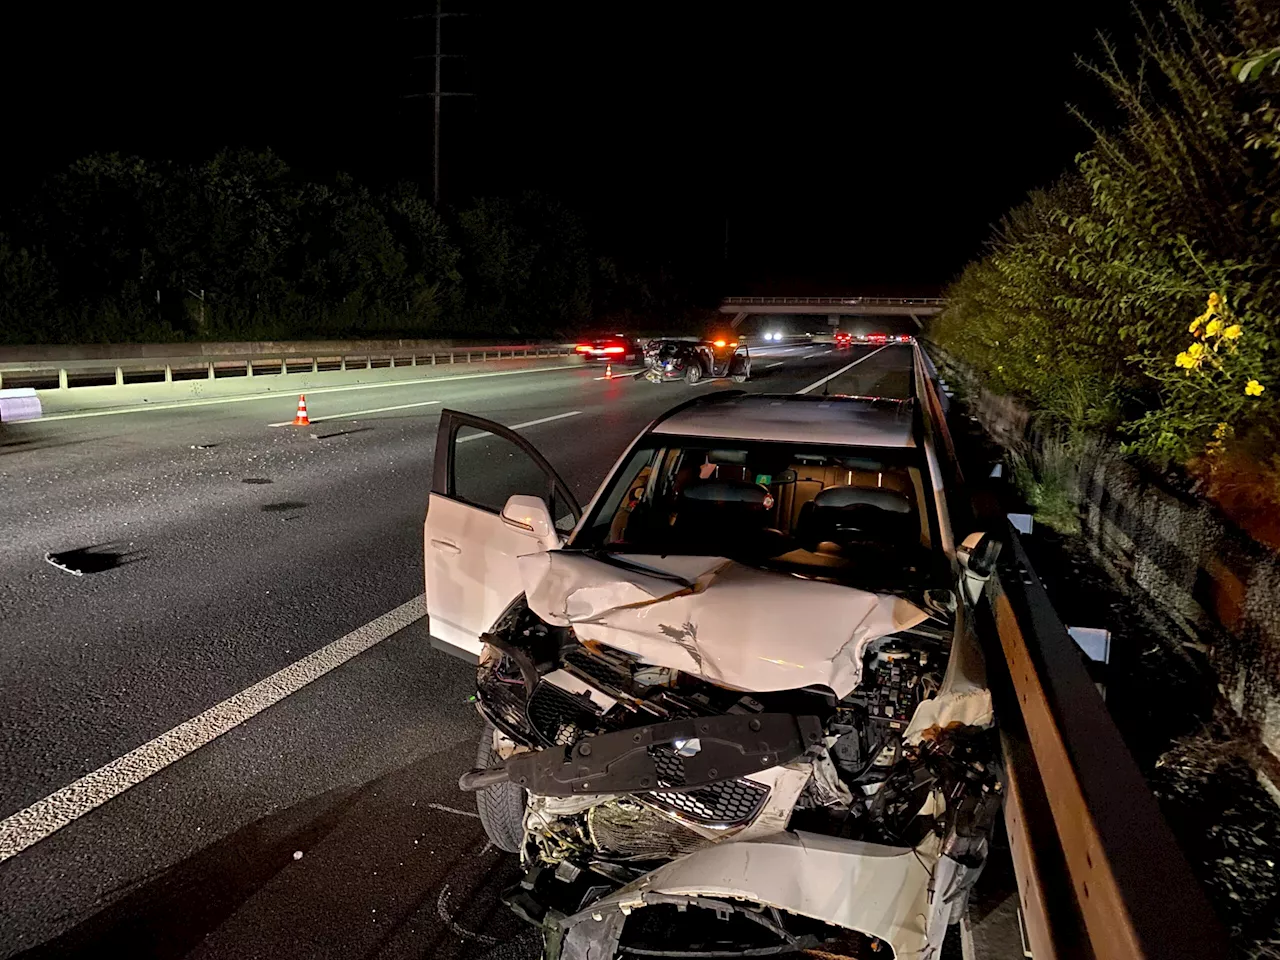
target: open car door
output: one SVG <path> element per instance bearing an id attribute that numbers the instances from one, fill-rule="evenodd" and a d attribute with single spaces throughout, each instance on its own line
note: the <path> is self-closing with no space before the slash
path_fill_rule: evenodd
<path id="1" fill-rule="evenodd" d="M 548 463 L 526 439 L 500 424 L 459 412 L 443 410 L 437 434 L 432 486 L 424 527 L 424 557 L 427 609 L 432 646 L 475 662 L 481 649 L 480 638 L 523 591 L 516 560 L 520 556 L 558 547 L 581 516 L 581 508 L 565 484 Z"/>

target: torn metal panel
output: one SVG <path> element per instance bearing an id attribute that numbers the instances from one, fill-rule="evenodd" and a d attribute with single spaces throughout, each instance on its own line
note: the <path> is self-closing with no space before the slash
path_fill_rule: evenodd
<path id="1" fill-rule="evenodd" d="M 945 920 L 951 909 L 936 909 L 930 902 L 930 889 L 937 853 L 929 850 L 883 846 L 807 833 L 781 833 L 768 838 L 710 846 L 663 866 L 564 920 L 566 956 L 612 957 L 623 927 L 619 919 L 649 905 L 648 897 L 681 896 L 748 900 L 858 931 L 891 944 L 896 960 L 930 960 L 937 955 L 930 936 L 931 918 Z M 570 954 L 570 946 L 582 952 Z"/>
<path id="2" fill-rule="evenodd" d="M 956 631 L 946 672 L 936 697 L 921 701 L 903 735 L 904 742 L 914 744 L 954 726 L 989 727 L 994 723 L 994 712 L 991 693 L 987 686 L 985 663 L 981 649 L 971 629 L 963 622 Z"/>
<path id="3" fill-rule="evenodd" d="M 863 655 L 871 641 L 921 623 L 928 615 L 906 599 L 756 569 L 723 558 L 626 556 L 626 562 L 653 568 L 658 576 L 614 566 L 588 556 L 565 551 L 552 551 L 519 558 L 529 608 L 548 623 L 572 627 L 579 639 L 608 645 L 655 664 L 698 675 L 721 685 L 754 692 L 784 690 L 821 683 L 842 697 L 854 689 L 861 678 Z M 682 578 L 682 582 L 661 577 L 663 571 Z"/>

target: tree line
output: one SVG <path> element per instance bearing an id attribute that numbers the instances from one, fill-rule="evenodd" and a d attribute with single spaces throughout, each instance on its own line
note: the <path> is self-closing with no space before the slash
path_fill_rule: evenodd
<path id="1" fill-rule="evenodd" d="M 85 157 L 46 181 L 39 190 L 0 220 L 0 343 L 50 343 L 377 337 L 535 337 L 569 332 L 596 318 L 643 319 L 681 314 L 694 299 L 688 287 L 666 266 L 626 267 L 595 251 L 582 217 L 553 197 L 531 191 L 515 198 L 483 197 L 460 209 L 437 212 L 414 182 L 376 193 L 342 173 L 323 183 L 302 178 L 271 150 L 226 149 L 204 163 L 184 164 L 111 154 Z"/>
<path id="2" fill-rule="evenodd" d="M 1137 19 L 1137 60 L 1104 43 L 1100 62 L 1085 65 L 1113 96 L 1122 122 L 1104 127 L 1085 117 L 1094 141 L 1059 181 L 1034 193 L 998 225 L 985 256 L 969 265 L 947 293 L 951 301 L 936 330 L 937 341 L 982 373 L 994 389 L 1025 397 L 1045 421 L 1070 431 L 1111 431 L 1133 452 L 1163 464 L 1182 463 L 1208 476 L 1230 461 L 1266 466 L 1271 504 L 1280 505 L 1280 366 L 1280 10 L 1275 0 L 1235 0 L 1221 16 L 1209 17 L 1190 0 L 1170 0 L 1160 16 Z"/>

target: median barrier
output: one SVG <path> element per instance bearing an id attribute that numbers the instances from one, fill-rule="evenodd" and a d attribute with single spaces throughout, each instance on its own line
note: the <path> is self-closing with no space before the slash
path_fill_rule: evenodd
<path id="1" fill-rule="evenodd" d="M 583 363 L 570 344 L 517 344 L 441 345 L 436 342 L 386 342 L 274 344 L 275 350 L 266 350 L 262 344 L 223 344 L 224 352 L 193 353 L 200 345 L 159 345 L 137 350 L 139 356 L 108 356 L 103 351 L 52 347 L 43 359 L 31 348 L 10 348 L 0 351 L 0 387 L 29 389 L 48 415 L 123 406 L 280 393 L 299 393 L 328 387 L 405 382 L 564 367 Z M 70 356 L 66 354 L 102 353 L 97 356 Z"/>

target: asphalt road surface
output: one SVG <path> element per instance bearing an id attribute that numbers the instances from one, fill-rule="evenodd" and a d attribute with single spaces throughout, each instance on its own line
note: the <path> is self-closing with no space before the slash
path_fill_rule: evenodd
<path id="1" fill-rule="evenodd" d="M 3 425 L 0 440 L 0 958 L 121 955 L 164 958 L 537 957 L 540 938 L 499 904 L 496 894 L 519 875 L 517 863 L 487 845 L 470 797 L 456 790 L 457 774 L 471 765 L 480 725 L 472 705 L 473 669 L 429 648 L 422 611 L 422 526 L 440 409 L 453 407 L 522 428 L 585 503 L 627 443 L 655 416 L 698 391 L 733 389 L 731 382 L 658 385 L 585 368 L 327 391 L 308 396 L 312 427 L 272 426 L 292 419 L 293 399 L 276 396 L 198 407 Z M 910 349 L 812 346 L 756 350 L 748 390 L 902 396 L 909 387 Z"/>

